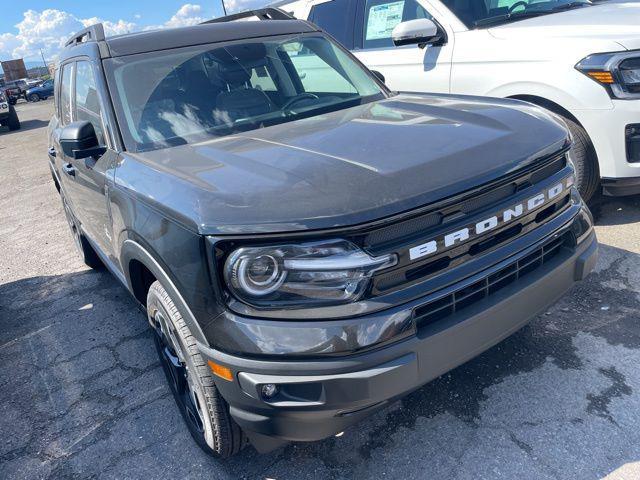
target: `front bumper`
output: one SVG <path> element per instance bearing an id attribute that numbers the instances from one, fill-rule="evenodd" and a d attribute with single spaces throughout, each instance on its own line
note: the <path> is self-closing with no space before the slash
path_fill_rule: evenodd
<path id="1" fill-rule="evenodd" d="M 598 158 L 601 178 L 608 180 L 634 178 L 637 182 L 640 178 L 640 163 L 631 163 L 627 161 L 627 147 L 626 130 L 627 126 L 640 123 L 640 100 L 612 100 L 613 108 L 606 110 L 602 109 L 596 110 L 576 110 L 572 112 L 584 127 L 593 143 Z"/>
<path id="2" fill-rule="evenodd" d="M 201 352 L 206 359 L 230 368 L 234 374 L 234 381 L 227 381 L 216 378 L 217 387 L 230 406 L 230 413 L 259 450 L 267 451 L 286 441 L 315 441 L 334 435 L 397 398 L 401 397 L 483 352 L 518 330 L 537 314 L 546 309 L 567 291 L 575 282 L 583 279 L 595 266 L 598 246 L 589 216 L 581 205 L 580 212 L 551 235 L 556 238 L 573 230 L 577 221 L 589 222 L 577 245 L 562 248 L 560 252 L 531 272 L 489 296 L 443 319 L 415 328 L 411 334 L 357 354 L 310 358 L 303 360 L 287 355 L 264 357 L 233 355 L 199 345 Z M 277 384 L 280 392 L 270 399 L 263 399 L 260 386 L 269 383 Z M 422 301 L 418 300 L 402 306 L 388 316 L 414 312 Z M 530 254 L 535 245 L 521 253 L 523 258 Z M 260 324 L 258 320 L 254 325 L 255 332 L 259 334 Z M 360 324 L 367 324 L 367 316 L 360 318 Z"/>

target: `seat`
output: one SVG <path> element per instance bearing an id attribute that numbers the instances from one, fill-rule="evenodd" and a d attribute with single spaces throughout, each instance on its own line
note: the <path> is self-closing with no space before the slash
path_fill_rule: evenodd
<path id="1" fill-rule="evenodd" d="M 196 70 L 188 73 L 184 87 L 184 95 L 183 99 L 184 104 L 193 108 L 201 121 L 205 124 L 212 124 L 213 120 L 213 111 L 216 106 L 216 101 L 218 96 L 221 92 L 222 88 L 214 86 L 202 70 Z"/>
<path id="2" fill-rule="evenodd" d="M 217 53 L 220 67 L 219 71 L 221 79 L 227 86 L 227 90 L 219 94 L 217 98 L 217 107 L 223 115 L 227 115 L 232 120 L 257 116 L 269 113 L 276 109 L 271 99 L 261 90 L 253 87 L 250 83 L 252 69 L 266 65 L 266 50 L 264 44 L 243 44 L 229 46 Z"/>
<path id="3" fill-rule="evenodd" d="M 228 91 L 224 91 L 218 95 L 217 102 L 217 109 L 226 113 L 232 121 L 243 118 L 248 118 L 269 113 L 275 109 L 273 104 L 268 96 L 261 90 L 251 87 L 249 83 L 251 76 L 248 72 L 239 65 L 226 68 L 221 71 L 223 78 L 228 86 Z"/>

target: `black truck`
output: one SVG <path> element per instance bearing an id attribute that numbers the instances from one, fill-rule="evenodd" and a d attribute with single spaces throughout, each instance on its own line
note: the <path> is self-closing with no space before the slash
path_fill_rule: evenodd
<path id="1" fill-rule="evenodd" d="M 89 267 L 106 266 L 134 297 L 147 314 L 162 365 L 183 417 L 198 445 L 222 458 L 238 452 L 249 440 L 261 453 L 290 441 L 314 441 L 331 436 L 475 356 L 514 333 L 591 271 L 598 255 L 591 216 L 574 186 L 574 170 L 568 152 L 572 141 L 562 120 L 532 105 L 512 100 L 391 92 L 377 76 L 313 24 L 292 19 L 278 9 L 263 9 L 187 27 L 105 38 L 101 24 L 88 27 L 71 38 L 60 56 L 55 79 L 55 114 L 50 125 L 50 167 L 77 247 Z M 263 21 L 234 21 L 253 15 Z"/>

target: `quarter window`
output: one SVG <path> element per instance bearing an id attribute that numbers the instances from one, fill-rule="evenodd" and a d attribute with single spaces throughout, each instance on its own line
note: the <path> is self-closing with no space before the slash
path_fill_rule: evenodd
<path id="1" fill-rule="evenodd" d="M 61 82 L 59 106 L 60 106 L 60 116 L 62 125 L 68 125 L 72 120 L 71 92 L 72 80 L 73 62 L 63 66 L 61 74 L 62 75 Z"/>
<path id="2" fill-rule="evenodd" d="M 75 94 L 75 102 L 76 112 L 75 119 L 79 121 L 88 121 L 92 123 L 100 145 L 104 145 L 104 136 L 101 117 L 101 110 L 95 80 L 91 66 L 88 61 L 81 61 L 77 63 L 76 71 Z"/>
<path id="3" fill-rule="evenodd" d="M 364 48 L 384 48 L 393 46 L 392 37 L 392 31 L 399 23 L 420 18 L 432 19 L 432 16 L 420 5 L 414 0 L 366 0 L 365 5 L 363 45 Z"/>

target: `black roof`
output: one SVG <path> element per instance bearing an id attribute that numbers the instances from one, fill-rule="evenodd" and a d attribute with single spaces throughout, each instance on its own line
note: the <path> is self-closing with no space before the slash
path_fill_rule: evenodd
<path id="1" fill-rule="evenodd" d="M 306 22 L 297 20 L 271 20 L 267 21 L 239 21 L 224 23 L 211 23 L 185 27 L 140 32 L 106 38 L 104 41 L 108 47 L 110 56 L 114 57 L 189 46 L 270 36 L 293 34 L 317 31 L 317 28 Z"/>

